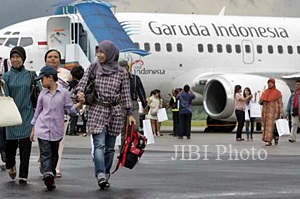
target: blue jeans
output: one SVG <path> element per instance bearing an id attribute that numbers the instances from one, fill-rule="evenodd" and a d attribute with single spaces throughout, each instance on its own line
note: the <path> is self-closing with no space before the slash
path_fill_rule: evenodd
<path id="1" fill-rule="evenodd" d="M 114 155 L 115 149 L 114 151 L 116 137 L 114 136 L 108 135 L 105 129 L 104 129 L 102 133 L 98 134 L 93 134 L 94 156 L 95 173 L 95 177 L 96 177 L 98 181 L 99 179 L 104 178 L 108 180 L 110 176 L 110 171 L 113 161 Z"/>

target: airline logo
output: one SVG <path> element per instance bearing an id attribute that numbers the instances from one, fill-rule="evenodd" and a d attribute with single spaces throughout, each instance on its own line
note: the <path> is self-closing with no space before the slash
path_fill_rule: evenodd
<path id="1" fill-rule="evenodd" d="M 141 21 L 121 21 L 120 24 L 123 28 L 125 32 L 126 32 L 128 36 L 135 35 L 136 35 L 140 34 L 142 23 Z"/>
<path id="2" fill-rule="evenodd" d="M 151 21 L 148 23 L 148 27 L 151 32 L 156 35 L 164 35 L 179 36 L 177 35 L 186 36 L 201 36 L 206 37 L 210 36 L 225 37 L 231 37 L 254 38 L 289 38 L 288 32 L 285 28 L 281 27 L 265 27 L 247 26 L 232 24 L 228 26 L 222 25 L 217 25 L 213 23 L 207 26 L 195 23 L 184 24 L 168 24 L 160 23 L 156 21 Z"/>

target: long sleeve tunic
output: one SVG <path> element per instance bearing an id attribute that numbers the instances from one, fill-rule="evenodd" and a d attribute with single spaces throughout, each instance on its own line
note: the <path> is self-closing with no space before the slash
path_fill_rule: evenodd
<path id="1" fill-rule="evenodd" d="M 30 134 L 32 129 L 31 120 L 34 114 L 34 110 L 32 104 L 30 95 L 31 81 L 30 72 L 23 67 L 20 71 L 16 70 L 17 69 L 11 68 L 8 72 L 3 75 L 3 79 L 5 82 L 5 95 L 13 98 L 20 113 L 22 118 L 22 124 L 16 126 L 6 127 L 6 139 L 11 140 L 22 139 L 30 137 Z"/>
<path id="2" fill-rule="evenodd" d="M 99 100 L 103 102 L 110 102 L 108 103 L 120 102 L 117 106 L 107 107 L 96 104 L 92 104 L 88 110 L 87 122 L 88 132 L 94 134 L 101 133 L 105 127 L 109 135 L 116 136 L 120 134 L 123 128 L 123 109 L 131 109 L 132 105 L 130 94 L 130 90 L 129 79 L 127 71 L 119 66 L 119 71 L 109 75 L 100 74 L 98 70 L 96 73 L 95 84 L 97 95 Z M 83 92 L 86 86 L 91 73 L 93 72 L 93 68 L 96 66 L 92 63 L 85 72 L 83 77 L 78 84 L 76 90 Z"/>

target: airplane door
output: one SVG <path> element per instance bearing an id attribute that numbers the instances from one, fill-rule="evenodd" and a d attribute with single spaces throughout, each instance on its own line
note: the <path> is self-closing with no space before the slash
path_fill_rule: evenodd
<path id="1" fill-rule="evenodd" d="M 54 17 L 49 18 L 47 22 L 47 41 L 49 49 L 57 49 L 61 54 L 62 59 L 64 60 L 66 54 L 65 50 L 66 48 L 66 44 L 70 44 L 71 42 L 71 19 L 67 16 L 62 16 L 58 17 L 54 16 Z"/>
<path id="2" fill-rule="evenodd" d="M 243 62 L 246 64 L 252 64 L 254 61 L 254 54 L 253 43 L 249 40 L 243 40 L 242 42 L 242 46 Z"/>

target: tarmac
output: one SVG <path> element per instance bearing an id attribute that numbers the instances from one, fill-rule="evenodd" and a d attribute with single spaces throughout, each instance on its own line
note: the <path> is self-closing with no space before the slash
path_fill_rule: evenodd
<path id="1" fill-rule="evenodd" d="M 67 136 L 62 160 L 62 179 L 56 179 L 57 189 L 51 192 L 47 191 L 41 179 L 37 162 L 38 155 L 36 142 L 33 143 L 28 184 L 24 186 L 18 183 L 17 179 L 12 181 L 5 171 L 0 172 L 0 198 L 28 198 L 32 199 L 45 198 L 113 198 L 129 199 L 152 198 L 182 198 L 186 199 L 209 198 L 224 198 L 228 199 L 239 198 L 279 198 L 299 199 L 300 195 L 299 185 L 300 181 L 300 161 L 299 154 L 300 142 L 290 143 L 287 136 L 281 136 L 278 146 L 265 146 L 261 139 L 261 132 L 255 132 L 253 140 L 239 142 L 235 141 L 235 132 L 229 133 L 204 133 L 204 127 L 192 127 L 191 139 L 179 139 L 170 135 L 172 127 L 162 127 L 163 136 L 155 138 L 155 144 L 147 144 L 144 155 L 133 170 L 121 167 L 111 178 L 111 187 L 106 190 L 100 190 L 93 175 L 93 164 L 90 151 L 90 136 Z M 117 145 L 113 169 L 115 166 L 118 153 Z"/>

